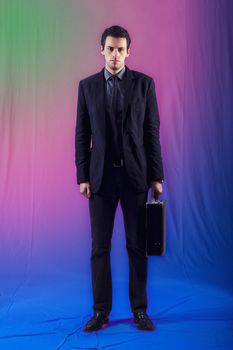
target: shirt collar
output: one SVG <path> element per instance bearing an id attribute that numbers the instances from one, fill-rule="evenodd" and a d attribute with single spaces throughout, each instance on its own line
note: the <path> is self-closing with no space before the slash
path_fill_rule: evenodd
<path id="1" fill-rule="evenodd" d="M 121 71 L 116 74 L 117 77 L 122 80 L 125 72 L 125 66 L 124 66 Z M 108 80 L 109 77 L 113 76 L 105 67 L 104 70 L 104 75 L 106 80 Z"/>

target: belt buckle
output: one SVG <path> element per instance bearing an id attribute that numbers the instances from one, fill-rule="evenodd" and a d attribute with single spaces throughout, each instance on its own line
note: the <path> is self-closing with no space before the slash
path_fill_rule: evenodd
<path id="1" fill-rule="evenodd" d="M 121 158 L 118 162 L 118 160 L 116 161 L 115 159 L 113 162 L 113 167 L 122 167 L 123 165 L 123 159 L 122 160 Z M 120 166 L 119 164 L 119 161 L 120 162 Z"/>

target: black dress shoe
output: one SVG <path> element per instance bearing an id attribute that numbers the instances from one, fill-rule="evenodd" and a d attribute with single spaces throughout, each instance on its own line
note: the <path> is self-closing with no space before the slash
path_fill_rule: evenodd
<path id="1" fill-rule="evenodd" d="M 147 313 L 144 311 L 133 312 L 134 316 L 134 318 L 133 318 L 135 323 L 136 323 L 138 329 L 143 330 L 154 330 L 155 328 L 155 327 L 152 321 L 149 317 Z"/>
<path id="2" fill-rule="evenodd" d="M 83 331 L 90 332 L 98 330 L 102 328 L 104 324 L 108 323 L 109 319 L 108 320 L 108 315 L 100 311 L 95 311 L 94 314 L 88 321 L 83 328 Z"/>

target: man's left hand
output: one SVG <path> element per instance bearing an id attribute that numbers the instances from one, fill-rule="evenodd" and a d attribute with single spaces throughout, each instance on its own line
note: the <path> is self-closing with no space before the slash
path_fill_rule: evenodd
<path id="1" fill-rule="evenodd" d="M 155 197 L 157 198 L 162 192 L 163 190 L 162 183 L 158 181 L 152 181 L 151 186 L 151 196 L 152 198 Z"/>

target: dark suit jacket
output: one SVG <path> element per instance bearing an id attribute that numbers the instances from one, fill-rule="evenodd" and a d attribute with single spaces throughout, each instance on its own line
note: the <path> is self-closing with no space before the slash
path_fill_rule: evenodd
<path id="1" fill-rule="evenodd" d="M 155 89 L 155 84 L 153 79 L 147 75 L 130 69 L 125 65 L 127 72 L 127 84 L 122 117 L 123 122 L 123 146 L 125 167 L 130 180 L 136 192 L 145 191 L 150 187 L 150 182 L 164 178 L 161 150 L 159 135 L 160 122 Z M 106 143 L 106 132 L 104 86 L 106 82 L 103 74 L 104 68 L 101 71 L 84 79 L 80 80 L 78 90 L 77 115 L 75 133 L 75 161 L 77 172 L 77 183 L 90 181 L 92 193 L 98 191 L 101 184 L 103 174 L 104 166 Z"/>

